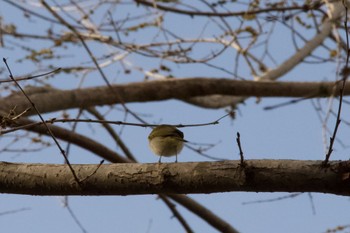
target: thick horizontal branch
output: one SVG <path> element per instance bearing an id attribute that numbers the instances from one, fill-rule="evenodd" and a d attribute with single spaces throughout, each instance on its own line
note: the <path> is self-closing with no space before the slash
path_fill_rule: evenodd
<path id="1" fill-rule="evenodd" d="M 350 196 L 350 161 L 333 162 L 326 168 L 322 166 L 322 161 L 276 160 L 249 160 L 244 167 L 240 166 L 239 161 L 202 162 L 181 163 L 143 164 L 130 163 L 124 164 L 113 164 L 103 165 L 97 169 L 98 165 L 73 165 L 74 170 L 81 179 L 89 177 L 82 182 L 80 186 L 76 183 L 67 165 L 31 164 L 0 163 L 0 193 L 6 193 L 40 195 L 124 195 L 147 194 L 171 194 L 204 193 L 242 191 L 255 192 L 319 192 Z"/>
<path id="2" fill-rule="evenodd" d="M 332 82 L 270 82 L 240 81 L 228 79 L 208 78 L 187 78 L 185 79 L 172 79 L 161 81 L 142 82 L 119 85 L 112 85 L 113 90 L 105 86 L 91 88 L 68 90 L 42 89 L 37 93 L 31 91 L 30 97 L 40 112 L 45 113 L 67 109 L 85 107 L 83 108 L 99 105 L 107 105 L 121 103 L 157 101 L 173 99 L 188 100 L 193 97 L 207 96 L 211 95 L 269 97 L 325 97 L 339 94 L 339 86 Z M 16 94 L 0 100 L 0 110 L 7 112 L 15 106 L 18 113 L 31 106 L 24 98 L 22 94 Z M 350 83 L 347 83 L 344 91 L 344 95 L 350 95 Z"/>

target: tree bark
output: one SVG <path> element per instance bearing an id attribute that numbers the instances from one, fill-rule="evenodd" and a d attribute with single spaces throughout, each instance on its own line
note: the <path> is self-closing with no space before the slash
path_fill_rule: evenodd
<path id="1" fill-rule="evenodd" d="M 242 167 L 238 161 L 202 162 L 180 163 L 146 164 L 131 163 L 123 164 L 113 164 L 101 165 L 98 169 L 98 165 L 72 165 L 79 178 L 83 180 L 79 185 L 74 179 L 67 165 L 45 164 L 21 164 L 4 162 L 0 163 L 0 193 L 6 193 L 40 195 L 126 195 L 149 194 L 187 194 L 241 191 L 254 192 L 316 192 L 350 196 L 350 161 L 333 162 L 327 167 L 323 167 L 321 161 L 279 160 L 250 160 Z"/>
<path id="2" fill-rule="evenodd" d="M 338 96 L 340 86 L 334 82 L 272 82 L 240 81 L 228 79 L 200 78 L 188 78 L 184 79 L 171 79 L 164 81 L 155 81 L 134 83 L 119 85 L 113 85 L 111 89 L 105 86 L 81 89 L 67 90 L 59 90 L 50 88 L 36 92 L 32 90 L 28 91 L 30 94 L 29 96 L 41 113 L 44 113 L 75 108 L 84 108 L 101 105 L 108 105 L 122 103 L 157 101 L 173 99 L 178 99 L 184 101 L 188 101 L 193 97 L 216 95 L 232 96 L 281 97 L 302 97 L 307 98 L 324 97 L 328 97 L 332 95 Z M 16 112 L 20 113 L 31 106 L 25 98 L 22 93 L 17 93 L 0 100 L 0 110 L 7 112 L 16 106 Z M 344 95 L 350 95 L 350 83 L 346 83 Z M 37 114 L 33 110 L 27 114 Z"/>

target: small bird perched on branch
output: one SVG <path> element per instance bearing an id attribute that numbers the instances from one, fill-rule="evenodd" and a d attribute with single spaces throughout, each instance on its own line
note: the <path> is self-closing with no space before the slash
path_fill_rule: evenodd
<path id="1" fill-rule="evenodd" d="M 177 162 L 177 155 L 181 152 L 182 148 L 183 150 L 184 142 L 188 142 L 184 139 L 184 135 L 183 132 L 179 130 L 175 127 L 170 125 L 160 125 L 156 127 L 155 127 L 152 131 L 148 137 L 149 143 L 149 145 L 151 149 L 156 155 L 160 156 L 158 163 L 161 163 L 161 157 L 164 156 L 168 157 L 176 155 L 176 159 L 175 162 Z"/>

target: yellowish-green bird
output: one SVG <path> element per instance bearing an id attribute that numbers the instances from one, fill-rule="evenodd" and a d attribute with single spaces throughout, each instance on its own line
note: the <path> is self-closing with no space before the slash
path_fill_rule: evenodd
<path id="1" fill-rule="evenodd" d="M 176 155 L 176 159 L 175 162 L 177 162 L 177 155 L 181 152 L 182 148 L 183 150 L 184 142 L 188 142 L 184 139 L 184 135 L 183 132 L 179 130 L 175 127 L 170 125 L 160 125 L 156 127 L 152 130 L 152 131 L 148 137 L 149 142 L 149 146 L 154 153 L 159 156 L 160 156 L 158 163 L 161 163 L 161 157 L 164 156 L 168 157 Z"/>

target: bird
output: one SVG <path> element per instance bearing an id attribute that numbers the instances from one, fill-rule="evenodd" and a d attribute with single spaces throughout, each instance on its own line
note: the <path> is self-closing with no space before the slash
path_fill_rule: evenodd
<path id="1" fill-rule="evenodd" d="M 156 127 L 152 130 L 148 137 L 149 142 L 149 146 L 153 153 L 159 156 L 160 156 L 159 159 L 158 163 L 161 163 L 161 160 L 162 156 L 171 157 L 169 156 L 176 156 L 176 158 L 175 162 L 177 162 L 177 156 L 181 151 L 183 149 L 184 143 L 189 141 L 184 139 L 184 135 L 182 131 L 173 126 L 164 124 Z"/>

